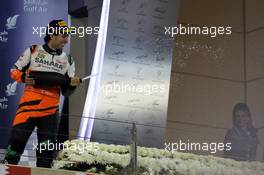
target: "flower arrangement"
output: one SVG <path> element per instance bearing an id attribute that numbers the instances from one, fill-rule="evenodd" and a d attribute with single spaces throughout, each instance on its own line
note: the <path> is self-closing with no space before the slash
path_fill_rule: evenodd
<path id="1" fill-rule="evenodd" d="M 211 156 L 212 155 L 207 156 L 197 155 L 189 153 L 173 152 L 174 153 L 168 151 L 154 148 L 150 148 L 138 147 L 137 156 L 137 163 L 138 167 L 137 174 L 144 175 L 218 175 L 264 175 L 264 164 L 260 162 L 239 162 L 231 159 L 227 159 Z M 73 140 L 63 143 L 68 146 L 60 152 L 57 158 L 54 162 L 54 168 L 65 169 L 80 171 L 84 171 L 96 173 L 103 173 L 112 175 L 128 175 L 133 173 L 129 167 L 130 157 L 130 146 L 112 145 L 102 144 L 78 140 Z M 82 149 L 77 145 L 86 145 L 89 144 L 93 144 L 93 147 L 82 147 Z"/>

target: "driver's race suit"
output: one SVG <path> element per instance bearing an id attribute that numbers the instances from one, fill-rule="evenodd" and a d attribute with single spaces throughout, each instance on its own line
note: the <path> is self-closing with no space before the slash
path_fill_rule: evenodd
<path id="1" fill-rule="evenodd" d="M 48 148 L 49 144 L 56 144 L 56 139 L 59 120 L 58 111 L 60 100 L 60 96 L 61 90 L 66 96 L 72 93 L 76 87 L 70 86 L 70 78 L 75 76 L 75 65 L 72 57 L 59 50 L 55 51 L 49 48 L 47 44 L 44 45 L 34 45 L 25 50 L 24 54 L 18 59 L 11 71 L 11 78 L 19 82 L 25 82 L 26 77 L 33 78 L 34 85 L 30 85 L 26 84 L 14 120 L 8 147 L 5 159 L 9 164 L 18 164 L 18 163 L 23 152 L 26 144 L 31 134 L 37 126 L 38 145 L 37 150 L 37 167 L 51 167 L 54 151 L 46 149 L 40 151 L 39 147 Z"/>

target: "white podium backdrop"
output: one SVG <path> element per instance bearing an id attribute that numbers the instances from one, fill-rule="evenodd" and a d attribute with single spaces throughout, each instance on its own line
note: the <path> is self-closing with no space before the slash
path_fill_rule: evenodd
<path id="1" fill-rule="evenodd" d="M 97 98 L 95 115 L 85 117 L 93 117 L 107 120 L 133 122 L 137 123 L 138 133 L 138 144 L 144 146 L 149 146 L 162 147 L 164 144 L 165 129 L 161 128 L 166 126 L 166 120 L 172 59 L 173 43 L 172 38 L 165 35 L 165 27 L 172 26 L 176 26 L 179 4 L 179 0 L 141 0 L 137 1 L 127 0 L 112 0 L 110 4 L 110 8 L 107 35 L 99 93 Z M 118 144 L 129 143 L 131 124 L 99 120 L 95 119 L 92 130 L 92 140 L 101 142 Z M 162 127 L 153 127 L 148 125 L 157 125 Z"/>

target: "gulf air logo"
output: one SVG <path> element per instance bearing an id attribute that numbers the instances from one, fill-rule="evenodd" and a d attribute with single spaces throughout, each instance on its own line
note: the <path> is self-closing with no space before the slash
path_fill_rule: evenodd
<path id="1" fill-rule="evenodd" d="M 16 81 L 12 83 L 9 83 L 6 87 L 6 92 L 5 90 L 7 97 L 10 96 L 16 95 L 17 83 Z"/>
<path id="2" fill-rule="evenodd" d="M 9 17 L 7 20 L 6 26 L 8 30 L 11 29 L 15 29 L 16 27 L 17 19 L 20 15 L 17 14 L 12 17 Z"/>

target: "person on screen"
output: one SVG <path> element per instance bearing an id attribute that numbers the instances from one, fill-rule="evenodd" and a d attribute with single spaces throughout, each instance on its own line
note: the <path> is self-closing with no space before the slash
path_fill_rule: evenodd
<path id="1" fill-rule="evenodd" d="M 224 151 L 224 157 L 229 158 L 230 158 L 241 161 L 252 161 L 256 159 L 256 153 L 258 142 L 258 136 L 257 134 L 258 130 L 253 126 L 252 121 L 251 114 L 248 105 L 244 103 L 239 103 L 234 106 L 233 111 L 232 119 L 233 123 L 233 127 L 227 131 L 224 141 L 226 143 L 231 143 L 231 149 L 229 150 Z"/>
<path id="2" fill-rule="evenodd" d="M 15 118 L 14 118 L 8 147 L 6 153 L 4 163 L 13 164 L 18 164 L 27 142 L 33 130 L 37 127 L 38 144 L 37 151 L 37 166 L 50 168 L 52 165 L 54 150 L 49 149 L 51 144 L 55 144 L 59 121 L 58 112 L 60 101 L 60 95 L 61 93 L 66 96 L 70 95 L 80 83 L 81 81 L 79 77 L 75 76 L 75 64 L 73 58 L 62 51 L 64 46 L 68 41 L 69 29 L 64 20 L 54 20 L 49 23 L 46 31 L 46 35 L 44 39 L 45 43 L 44 45 L 34 45 L 25 50 L 22 56 L 21 55 L 11 70 L 11 78 L 21 83 L 25 83 L 24 91 L 19 103 Z M 38 148 L 47 148 L 41 150 Z"/>

